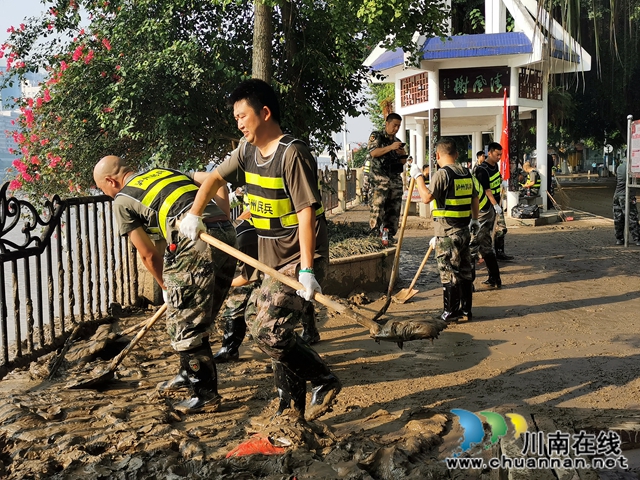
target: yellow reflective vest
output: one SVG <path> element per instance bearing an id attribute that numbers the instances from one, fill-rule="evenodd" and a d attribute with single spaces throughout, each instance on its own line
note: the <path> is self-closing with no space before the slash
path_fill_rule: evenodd
<path id="1" fill-rule="evenodd" d="M 259 236 L 265 238 L 279 238 L 290 235 L 292 229 L 297 228 L 299 221 L 283 177 L 283 160 L 286 150 L 295 142 L 302 142 L 289 135 L 285 135 L 280 140 L 271 160 L 259 165 L 256 160 L 256 147 L 246 142 L 243 155 L 245 162 L 245 176 L 247 189 L 246 193 L 253 222 Z M 321 205 L 316 211 L 316 219 L 324 215 L 324 209 Z"/>
<path id="2" fill-rule="evenodd" d="M 448 187 L 445 193 L 444 204 L 439 204 L 437 200 L 433 200 L 432 214 L 434 219 L 441 218 L 452 218 L 459 219 L 471 217 L 471 204 L 474 186 L 474 178 L 466 168 L 464 174 L 458 175 L 449 165 L 444 167 L 449 178 Z"/>
<path id="3" fill-rule="evenodd" d="M 170 169 L 156 168 L 146 172 L 135 175 L 128 180 L 126 184 L 116 196 L 127 196 L 140 202 L 147 207 L 157 213 L 158 225 L 148 225 L 146 230 L 150 233 L 161 233 L 163 237 L 167 239 L 167 221 L 178 216 L 191 207 L 195 198 L 198 188 L 194 183 L 192 179 L 180 172 Z"/>

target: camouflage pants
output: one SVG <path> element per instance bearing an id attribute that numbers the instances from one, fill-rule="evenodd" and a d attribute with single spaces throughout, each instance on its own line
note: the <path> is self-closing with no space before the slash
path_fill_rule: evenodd
<path id="1" fill-rule="evenodd" d="M 399 174 L 388 176 L 375 173 L 372 172 L 370 180 L 371 187 L 370 189 L 371 193 L 370 228 L 373 229 L 387 228 L 391 236 L 396 234 L 398 227 L 402 202 L 403 191 L 402 178 Z"/>
<path id="2" fill-rule="evenodd" d="M 508 230 L 507 229 L 504 213 L 500 213 L 502 214 L 496 214 L 495 217 L 496 218 L 495 223 L 495 227 L 494 229 L 496 238 L 504 237 L 506 234 Z"/>
<path id="3" fill-rule="evenodd" d="M 235 259 L 200 240 L 194 242 L 187 238 L 180 237 L 175 252 L 165 251 L 163 278 L 168 294 L 168 305 L 166 317 L 167 330 L 173 347 L 177 352 L 190 350 L 202 344 L 203 339 L 209 336 L 209 331 L 228 293 L 237 263 Z M 219 226 L 208 229 L 208 233 L 231 246 L 236 246 L 236 231 L 230 223 L 226 226 Z"/>
<path id="4" fill-rule="evenodd" d="M 266 274 L 261 284 L 252 293 L 245 317 L 251 334 L 261 350 L 274 359 L 279 360 L 284 352 L 290 348 L 295 342 L 295 333 L 294 329 L 304 316 L 314 312 L 309 306 L 311 303 L 296 294 L 295 290 L 281 283 Z M 314 269 L 317 280 L 322 285 L 328 265 L 328 260 L 315 258 Z M 289 264 L 279 269 L 279 272 L 291 277 L 297 279 L 298 264 Z"/>
<path id="5" fill-rule="evenodd" d="M 473 269 L 471 261 L 471 255 L 469 246 L 470 242 L 470 232 L 467 228 L 455 231 L 444 237 L 436 237 L 436 258 L 441 281 L 442 284 L 458 284 L 461 279 L 473 281 Z"/>
<path id="6" fill-rule="evenodd" d="M 248 285 L 237 287 L 232 287 L 225 303 L 225 307 L 221 316 L 223 322 L 226 326 L 226 320 L 239 321 L 245 321 L 246 312 L 249 308 L 248 304 L 252 293 L 259 284 L 259 282 L 255 282 Z"/>
<path id="7" fill-rule="evenodd" d="M 624 240 L 625 210 L 625 196 L 613 196 L 613 214 L 615 234 L 617 240 Z M 637 243 L 639 238 L 638 215 L 635 196 L 630 196 L 629 209 L 629 229 L 630 239 Z"/>

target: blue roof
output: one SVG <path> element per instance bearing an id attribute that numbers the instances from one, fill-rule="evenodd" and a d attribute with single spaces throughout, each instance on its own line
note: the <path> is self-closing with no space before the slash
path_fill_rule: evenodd
<path id="1" fill-rule="evenodd" d="M 531 54 L 533 50 L 531 42 L 523 32 L 505 32 L 503 33 L 467 35 L 448 37 L 443 40 L 438 37 L 427 39 L 422 48 L 422 59 L 431 60 L 488 56 L 523 54 Z M 404 59 L 404 53 L 402 49 L 396 49 L 392 51 L 385 51 L 370 67 L 375 70 L 383 70 L 403 65 Z"/>

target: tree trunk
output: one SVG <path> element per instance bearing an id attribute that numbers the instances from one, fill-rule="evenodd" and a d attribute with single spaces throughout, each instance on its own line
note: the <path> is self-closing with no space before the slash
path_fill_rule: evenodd
<path id="1" fill-rule="evenodd" d="M 254 9 L 254 23 L 253 46 L 252 69 L 252 77 L 261 79 L 268 83 L 271 83 L 272 71 L 271 47 L 273 33 L 272 32 L 272 10 L 270 6 L 266 5 L 260 0 L 255 0 Z"/>

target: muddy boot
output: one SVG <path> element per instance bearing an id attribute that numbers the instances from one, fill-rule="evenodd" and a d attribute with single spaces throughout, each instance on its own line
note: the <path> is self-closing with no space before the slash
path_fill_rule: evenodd
<path id="1" fill-rule="evenodd" d="M 472 306 L 473 284 L 471 280 L 460 280 L 460 317 L 457 321 L 472 321 Z"/>
<path id="2" fill-rule="evenodd" d="M 170 380 L 165 381 L 161 382 L 157 385 L 157 389 L 161 392 L 177 391 L 183 389 L 190 387 L 190 383 L 188 377 L 188 372 L 181 368 L 177 375 Z"/>
<path id="3" fill-rule="evenodd" d="M 289 349 L 285 351 L 280 361 L 299 378 L 305 381 L 310 381 L 312 386 L 312 399 L 305 418 L 309 421 L 316 419 L 330 411 L 336 397 L 341 389 L 341 384 L 338 378 L 333 374 L 328 366 L 314 350 L 296 334 L 295 342 Z"/>
<path id="4" fill-rule="evenodd" d="M 313 304 L 311 302 L 307 302 L 305 306 L 304 305 L 303 315 L 301 319 L 301 324 L 303 328 L 301 336 L 304 341 L 310 345 L 314 345 L 320 341 L 320 335 L 317 329 L 315 318 L 315 313 Z"/>
<path id="5" fill-rule="evenodd" d="M 496 258 L 495 254 L 491 253 L 492 254 L 485 255 L 485 262 L 489 275 L 488 279 L 483 282 L 482 283 L 490 287 L 501 288 L 502 284 L 501 279 L 498 262 Z"/>
<path id="6" fill-rule="evenodd" d="M 222 399 L 217 390 L 217 372 L 210 346 L 207 340 L 202 345 L 192 350 L 180 352 L 181 363 L 181 367 L 188 372 L 188 377 L 190 384 L 191 394 L 191 398 L 174 405 L 174 409 L 185 414 L 197 413 L 204 411 L 217 411 Z"/>
<path id="7" fill-rule="evenodd" d="M 225 324 L 225 328 L 222 342 L 222 346 L 213 357 L 214 363 L 223 363 L 239 361 L 239 348 L 243 341 L 246 331 L 246 324 L 244 318 L 240 317 L 241 318 L 227 318 Z"/>
<path id="8" fill-rule="evenodd" d="M 459 307 L 460 299 L 459 286 L 449 283 L 443 284 L 443 300 L 444 310 L 440 317 L 444 322 L 452 322 L 457 320 L 460 316 Z"/>
<path id="9" fill-rule="evenodd" d="M 279 361 L 273 359 L 272 363 L 276 386 L 279 398 L 279 406 L 274 416 L 281 416 L 285 410 L 289 409 L 293 410 L 294 415 L 304 419 L 306 398 L 306 382 L 298 377 L 289 370 Z"/>
<path id="10" fill-rule="evenodd" d="M 500 236 L 495 238 L 495 249 L 496 253 L 495 255 L 496 259 L 504 261 L 508 261 L 513 260 L 513 256 L 506 255 L 504 249 L 504 236 Z"/>

